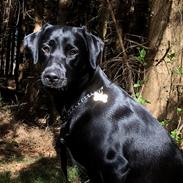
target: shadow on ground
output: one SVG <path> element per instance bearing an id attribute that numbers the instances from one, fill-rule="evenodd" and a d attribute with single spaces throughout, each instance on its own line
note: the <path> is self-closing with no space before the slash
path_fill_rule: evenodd
<path id="1" fill-rule="evenodd" d="M 64 183 L 63 175 L 61 171 L 59 163 L 57 158 L 41 158 L 29 166 L 20 170 L 19 175 L 12 179 L 11 172 L 7 171 L 2 173 L 0 173 L 0 183 Z"/>

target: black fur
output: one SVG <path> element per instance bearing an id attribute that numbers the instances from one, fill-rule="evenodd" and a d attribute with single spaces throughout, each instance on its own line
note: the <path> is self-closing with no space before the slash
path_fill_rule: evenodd
<path id="1" fill-rule="evenodd" d="M 63 163 L 63 169 L 66 175 L 66 151 L 69 150 L 76 161 L 83 166 L 86 170 L 93 183 L 183 183 L 183 160 L 182 153 L 163 127 L 147 112 L 145 108 L 137 103 L 121 88 L 109 80 L 98 65 L 101 58 L 104 44 L 99 38 L 89 33 L 83 28 L 54 26 L 47 24 L 38 32 L 26 36 L 24 41 L 25 45 L 31 52 L 34 63 L 39 63 L 42 67 L 41 79 L 43 84 L 53 97 L 57 109 L 62 116 L 65 111 L 70 111 L 69 115 L 61 129 L 61 155 Z M 89 94 L 97 91 L 103 86 L 103 95 L 108 96 L 108 99 L 106 103 L 99 99 L 94 101 L 93 96 L 87 97 L 85 101 L 78 105 L 78 102 Z M 73 110 L 69 110 L 74 106 L 78 106 Z"/>

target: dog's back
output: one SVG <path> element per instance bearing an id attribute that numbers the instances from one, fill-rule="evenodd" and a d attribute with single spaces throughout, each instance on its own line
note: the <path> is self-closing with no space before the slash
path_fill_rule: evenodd
<path id="1" fill-rule="evenodd" d="M 97 102 L 91 99 L 74 113 L 70 125 L 70 130 L 71 132 L 67 138 L 72 140 L 68 140 L 68 145 L 76 160 L 87 167 L 92 177 L 100 172 L 100 179 L 107 183 L 115 182 L 138 183 L 182 183 L 183 177 L 183 160 L 181 152 L 178 147 L 163 127 L 159 123 L 156 119 L 154 119 L 146 109 L 135 101 L 123 90 L 115 84 L 110 82 L 103 72 L 98 68 L 97 73 L 95 73 L 95 82 L 90 84 L 90 88 L 97 82 L 101 82 L 104 87 L 101 95 L 108 95 L 107 101 L 105 104 L 102 100 Z"/>
<path id="2" fill-rule="evenodd" d="M 174 183 L 172 182 L 181 183 L 183 180 L 183 154 L 178 147 L 174 141 L 156 119 L 153 118 L 145 108 L 137 103 L 129 96 L 123 90 L 119 89 L 119 98 L 118 103 L 120 108 L 122 101 L 125 97 L 125 107 L 128 112 L 124 112 L 125 119 L 121 119 L 120 122 L 122 125 L 122 130 L 120 139 L 123 139 L 125 138 L 125 142 L 122 140 L 123 146 L 123 154 L 128 161 L 129 171 L 126 181 L 128 183 Z M 122 107 L 120 111 L 123 111 Z"/>

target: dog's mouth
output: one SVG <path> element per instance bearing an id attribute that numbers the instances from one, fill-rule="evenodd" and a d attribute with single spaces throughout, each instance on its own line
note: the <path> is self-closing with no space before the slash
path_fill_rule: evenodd
<path id="1" fill-rule="evenodd" d="M 57 89 L 65 90 L 63 89 L 66 88 L 67 84 L 67 80 L 65 79 L 61 79 L 56 82 L 53 82 L 47 81 L 44 79 L 45 80 L 41 80 L 43 85 L 48 88 Z"/>
<path id="2" fill-rule="evenodd" d="M 46 87 L 54 89 L 64 89 L 67 85 L 67 81 L 68 83 L 66 76 L 65 78 L 65 74 L 59 70 L 46 70 L 42 72 L 41 78 L 42 84 Z"/>

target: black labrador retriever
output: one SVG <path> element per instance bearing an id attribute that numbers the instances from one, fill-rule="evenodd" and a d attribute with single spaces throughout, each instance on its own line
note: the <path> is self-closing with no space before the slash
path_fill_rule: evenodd
<path id="1" fill-rule="evenodd" d="M 163 127 L 147 112 L 145 108 L 136 102 L 122 89 L 114 83 L 110 81 L 98 65 L 101 58 L 104 45 L 102 41 L 97 37 L 88 32 L 83 28 L 64 26 L 66 27 L 56 26 L 46 24 L 39 32 L 31 34 L 25 37 L 24 42 L 25 46 L 31 53 L 34 64 L 39 63 L 42 69 L 41 78 L 42 84 L 53 97 L 57 110 L 63 118 L 64 123 L 61 128 L 61 158 L 63 170 L 67 176 L 66 167 L 66 150 L 69 149 L 75 161 L 84 167 L 93 183 L 183 183 L 183 157 L 182 153 Z"/>

